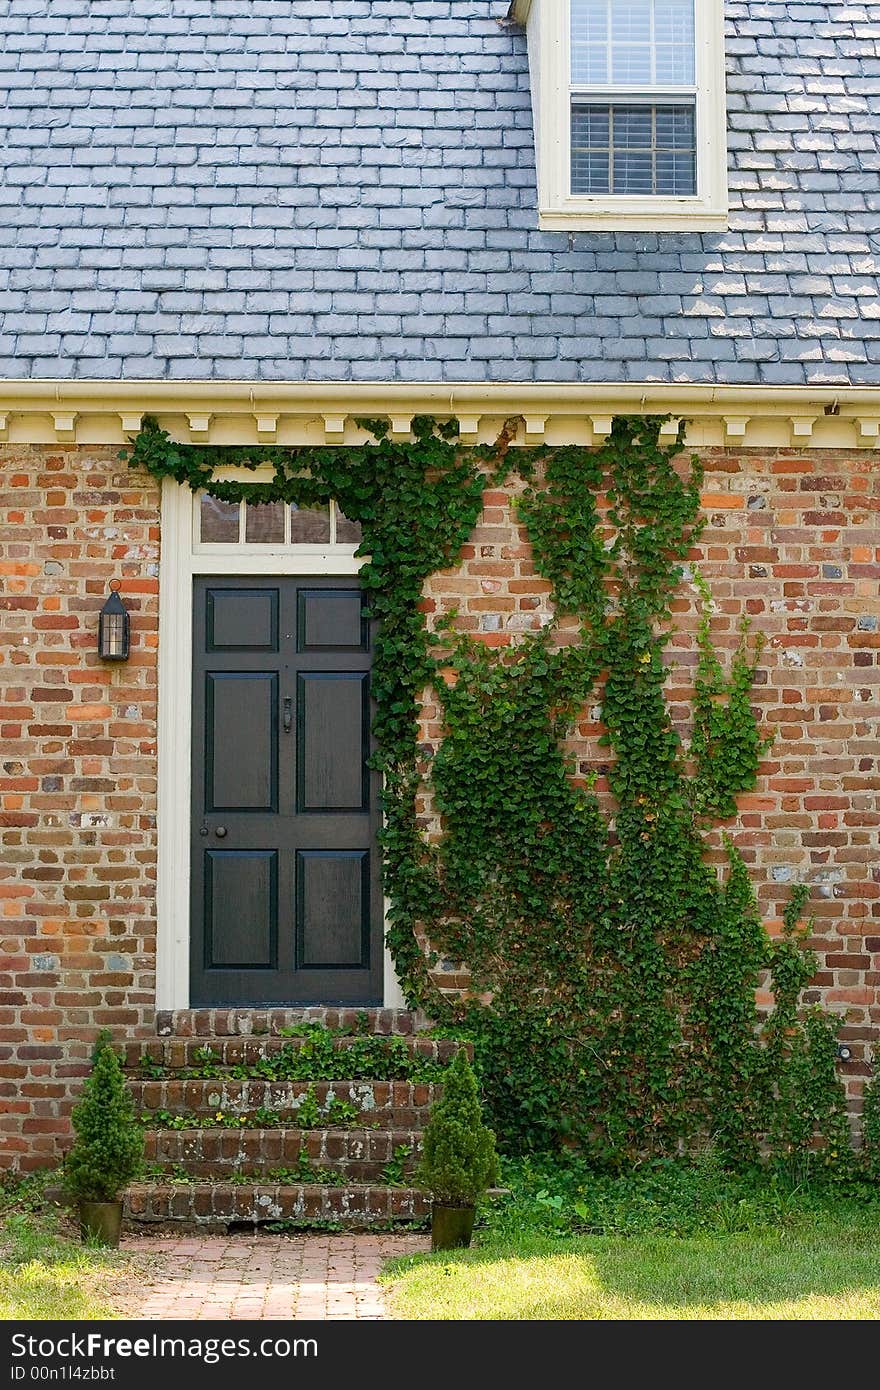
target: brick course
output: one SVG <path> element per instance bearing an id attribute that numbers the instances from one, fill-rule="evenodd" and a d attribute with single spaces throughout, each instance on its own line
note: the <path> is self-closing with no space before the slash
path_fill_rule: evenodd
<path id="1" fill-rule="evenodd" d="M 83 1076 L 96 1028 L 109 1024 L 119 1038 L 155 1037 L 155 749 L 159 493 L 152 481 L 125 472 L 113 447 L 3 447 L 6 508 L 0 539 L 0 608 L 3 614 L 0 695 L 0 890 L 3 924 L 0 970 L 0 1164 L 26 1169 L 54 1162 L 67 1140 L 69 1106 Z M 713 590 L 717 647 L 733 650 L 743 613 L 768 637 L 752 698 L 776 740 L 762 763 L 757 788 L 739 802 L 739 815 L 725 826 L 747 861 L 769 929 L 777 931 L 790 883 L 808 880 L 820 969 L 807 996 L 847 1015 L 842 1033 L 854 1056 L 842 1067 L 856 1111 L 880 1020 L 880 905 L 878 701 L 880 633 L 877 458 L 867 451 L 705 450 L 707 526 L 691 557 Z M 513 516 L 509 492 L 494 489 L 458 566 L 429 580 L 423 605 L 432 622 L 455 606 L 461 627 L 495 648 L 510 644 L 550 619 L 549 585 L 536 577 L 527 538 Z M 676 607 L 668 689 L 674 718 L 686 735 L 695 652 L 696 592 L 685 579 Z M 193 1037 L 271 1032 L 288 1019 L 285 1011 L 202 1010 L 158 1019 L 158 1032 Z M 96 618 L 111 578 L 119 578 L 132 618 L 132 657 L 124 666 L 103 665 L 96 656 Z M 603 791 L 600 711 L 587 708 L 572 744 L 581 777 L 596 771 Z M 420 737 L 428 745 L 441 737 L 437 702 L 428 692 Z M 439 978 L 451 990 L 467 982 L 456 962 L 445 962 Z M 382 1010 L 378 1032 L 405 1031 L 396 1014 Z M 709 842 L 713 861 L 722 864 L 719 830 Z M 437 830 L 425 798 L 424 824 Z"/>

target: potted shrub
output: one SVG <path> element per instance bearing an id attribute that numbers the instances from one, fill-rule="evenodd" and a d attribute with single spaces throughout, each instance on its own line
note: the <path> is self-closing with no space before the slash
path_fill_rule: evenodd
<path id="1" fill-rule="evenodd" d="M 494 1132 L 483 1123 L 476 1079 L 465 1048 L 457 1051 L 444 1079 L 441 1097 L 432 1105 L 423 1135 L 423 1149 L 415 1180 L 432 1198 L 432 1250 L 470 1246 L 476 1202 L 499 1178 Z"/>
<path id="2" fill-rule="evenodd" d="M 144 1142 L 125 1083 L 119 1059 L 111 1044 L 110 1033 L 105 1030 L 98 1034 L 92 1056 L 92 1069 L 81 1098 L 71 1114 L 75 1140 L 65 1159 L 64 1169 L 66 1190 L 78 1208 L 82 1238 L 94 1240 L 103 1245 L 118 1246 L 122 1217 L 122 1190 L 141 1170 Z"/>

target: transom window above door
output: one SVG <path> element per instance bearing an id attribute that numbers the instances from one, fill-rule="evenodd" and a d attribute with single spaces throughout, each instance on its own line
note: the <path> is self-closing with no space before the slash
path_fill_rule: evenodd
<path id="1" fill-rule="evenodd" d="M 300 507 L 282 502 L 260 503 L 244 502 L 225 502 L 201 492 L 194 499 L 194 548 L 200 552 L 222 553 L 243 547 L 256 551 L 274 550 L 290 548 L 302 553 L 331 550 L 341 554 L 352 554 L 362 539 L 360 523 L 348 519 L 335 501 L 311 507 Z"/>

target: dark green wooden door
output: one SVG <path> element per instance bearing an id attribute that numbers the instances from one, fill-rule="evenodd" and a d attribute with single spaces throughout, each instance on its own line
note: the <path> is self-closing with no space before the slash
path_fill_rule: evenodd
<path id="1" fill-rule="evenodd" d="M 378 806 L 375 774 L 369 772 L 371 640 L 356 579 L 213 579 L 196 579 L 194 596 L 191 1004 L 195 1005 L 337 1003 L 381 1003 L 382 949 L 380 868 L 376 844 Z"/>

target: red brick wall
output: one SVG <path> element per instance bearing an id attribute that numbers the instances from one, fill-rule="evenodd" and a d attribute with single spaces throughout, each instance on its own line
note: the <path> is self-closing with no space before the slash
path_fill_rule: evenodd
<path id="1" fill-rule="evenodd" d="M 2 449 L 6 510 L 0 537 L 0 903 L 3 915 L 0 972 L 0 1163 L 29 1167 L 53 1161 L 67 1140 L 67 1113 L 97 1027 L 109 1023 L 120 1036 L 149 1033 L 153 1026 L 158 488 L 119 467 L 116 448 L 6 448 Z M 790 881 L 808 879 L 822 965 L 813 995 L 849 1015 L 843 1035 L 853 1046 L 853 1060 L 842 1067 L 856 1105 L 880 1019 L 880 916 L 878 668 L 878 459 L 869 452 L 708 451 L 704 503 L 710 521 L 693 555 L 715 596 L 717 645 L 733 649 L 744 611 L 767 637 L 753 698 L 777 738 L 763 764 L 757 792 L 741 799 L 739 816 L 727 826 L 748 861 L 766 919 L 775 931 Z M 550 615 L 549 586 L 536 578 L 526 537 L 512 515 L 508 493 L 487 493 L 484 514 L 459 566 L 430 580 L 424 605 L 436 614 L 457 606 L 462 626 L 497 647 Z M 119 578 L 132 616 L 132 657 L 126 665 L 103 665 L 96 656 L 96 617 L 111 578 Z M 670 649 L 670 697 L 676 720 L 687 733 L 696 593 L 684 583 Z M 573 746 L 583 774 L 602 766 L 595 711 L 587 710 Z M 423 738 L 439 738 L 436 704 L 425 709 Z"/>
<path id="2" fill-rule="evenodd" d="M 52 1161 L 66 1138 L 70 1092 L 84 1072 L 97 1026 L 111 1025 L 118 1034 L 149 1030 L 153 1013 L 155 922 L 156 673 L 159 516 L 157 486 L 131 474 L 118 462 L 118 448 L 5 447 L 1 450 L 4 504 L 0 537 L 0 1110 L 0 1163 L 25 1169 Z M 96 651 L 97 616 L 111 579 L 121 580 L 121 594 L 131 614 L 132 650 L 127 664 L 101 664 Z"/>
<path id="3" fill-rule="evenodd" d="M 789 884 L 801 880 L 812 884 L 810 904 L 821 967 L 808 998 L 847 1015 L 840 1037 L 852 1046 L 853 1059 L 841 1067 L 856 1112 L 880 1025 L 880 735 L 880 605 L 879 458 L 868 453 L 720 450 L 705 450 L 704 508 L 709 521 L 691 556 L 714 595 L 713 630 L 717 648 L 735 649 L 743 614 L 767 637 L 752 697 L 766 729 L 775 735 L 754 793 L 740 797 L 738 818 L 724 825 L 748 863 L 765 920 L 773 933 L 779 930 Z M 425 594 L 432 621 L 456 607 L 459 626 L 494 647 L 512 643 L 523 630 L 536 630 L 550 615 L 549 585 L 535 576 L 531 550 L 505 492 L 490 492 L 463 566 L 432 577 Z M 678 728 L 687 738 L 698 609 L 696 590 L 685 581 L 675 606 L 676 630 L 668 647 L 670 705 Z M 605 789 L 597 707 L 587 711 L 571 744 L 581 774 L 598 773 L 597 789 Z M 437 704 L 428 695 L 421 738 L 435 745 L 441 734 Z M 444 988 L 454 990 L 466 982 L 452 961 L 436 974 Z M 719 830 L 710 841 L 714 862 L 723 865 Z M 421 808 L 427 829 L 437 832 L 428 801 Z"/>

